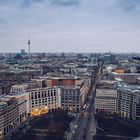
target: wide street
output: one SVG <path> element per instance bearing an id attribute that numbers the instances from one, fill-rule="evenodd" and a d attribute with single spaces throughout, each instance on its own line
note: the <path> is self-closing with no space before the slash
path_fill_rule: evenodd
<path id="1" fill-rule="evenodd" d="M 101 65 L 98 72 L 97 72 L 95 81 L 93 85 L 90 87 L 92 87 L 90 92 L 89 95 L 88 100 L 84 107 L 79 114 L 78 117 L 74 123 L 74 127 L 67 138 L 67 140 L 93 140 L 93 137 L 96 133 L 96 124 L 94 110 L 94 98 L 96 90 L 96 85 L 99 80 L 100 80 L 101 75 L 102 63 Z"/>
<path id="2" fill-rule="evenodd" d="M 85 109 L 82 109 L 84 110 L 80 113 L 80 117 L 77 125 L 77 128 L 74 134 L 73 133 L 73 138 L 71 139 L 76 140 L 91 140 L 93 139 L 93 135 L 94 135 L 96 131 L 94 113 L 94 100 L 93 96 L 94 96 L 95 89 L 94 87 L 92 93 L 89 97 L 89 100 L 88 101 Z"/>

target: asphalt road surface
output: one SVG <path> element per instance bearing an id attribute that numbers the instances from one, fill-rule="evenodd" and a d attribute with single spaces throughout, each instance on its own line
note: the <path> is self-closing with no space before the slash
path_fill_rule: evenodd
<path id="1" fill-rule="evenodd" d="M 75 130 L 75 126 L 74 128 L 67 138 L 67 140 L 93 140 L 93 137 L 96 133 L 96 126 L 94 110 L 94 98 L 96 90 L 96 85 L 100 79 L 101 77 L 101 71 L 102 67 L 101 65 L 97 74 L 96 73 L 96 78 L 94 84 L 93 86 L 92 84 L 92 90 L 90 91 L 88 100 L 85 106 L 86 106 L 79 114 L 79 118 L 77 119 L 75 123 L 76 128 Z"/>

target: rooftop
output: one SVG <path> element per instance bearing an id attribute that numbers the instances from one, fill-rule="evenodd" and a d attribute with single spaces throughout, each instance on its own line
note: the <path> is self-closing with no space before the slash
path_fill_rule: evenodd
<path id="1" fill-rule="evenodd" d="M 118 90 L 119 89 L 127 91 L 130 91 L 136 93 L 134 92 L 139 92 L 140 94 L 140 86 L 138 85 L 131 85 L 123 84 L 119 84 L 118 86 Z"/>

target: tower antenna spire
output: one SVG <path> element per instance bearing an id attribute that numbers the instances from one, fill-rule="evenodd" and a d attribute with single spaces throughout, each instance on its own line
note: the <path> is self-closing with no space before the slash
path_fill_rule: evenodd
<path id="1" fill-rule="evenodd" d="M 30 47 L 31 43 L 30 38 L 30 32 L 28 35 L 28 58 L 30 58 Z"/>

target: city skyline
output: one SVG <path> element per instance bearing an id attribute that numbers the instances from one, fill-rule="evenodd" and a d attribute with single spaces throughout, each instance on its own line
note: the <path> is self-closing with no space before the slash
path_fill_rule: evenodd
<path id="1" fill-rule="evenodd" d="M 140 52 L 140 42 L 139 38 L 140 32 L 139 21 L 140 1 L 138 0 L 108 0 L 105 4 L 103 0 L 39 0 L 12 0 L 14 1 L 6 0 L 4 1 L 0 0 L 0 40 L 1 52 L 18 52 L 22 49 L 28 50 L 27 42 L 28 40 L 28 34 L 30 31 L 31 41 L 31 52 L 96 52 L 109 52 L 110 50 L 113 52 Z"/>

